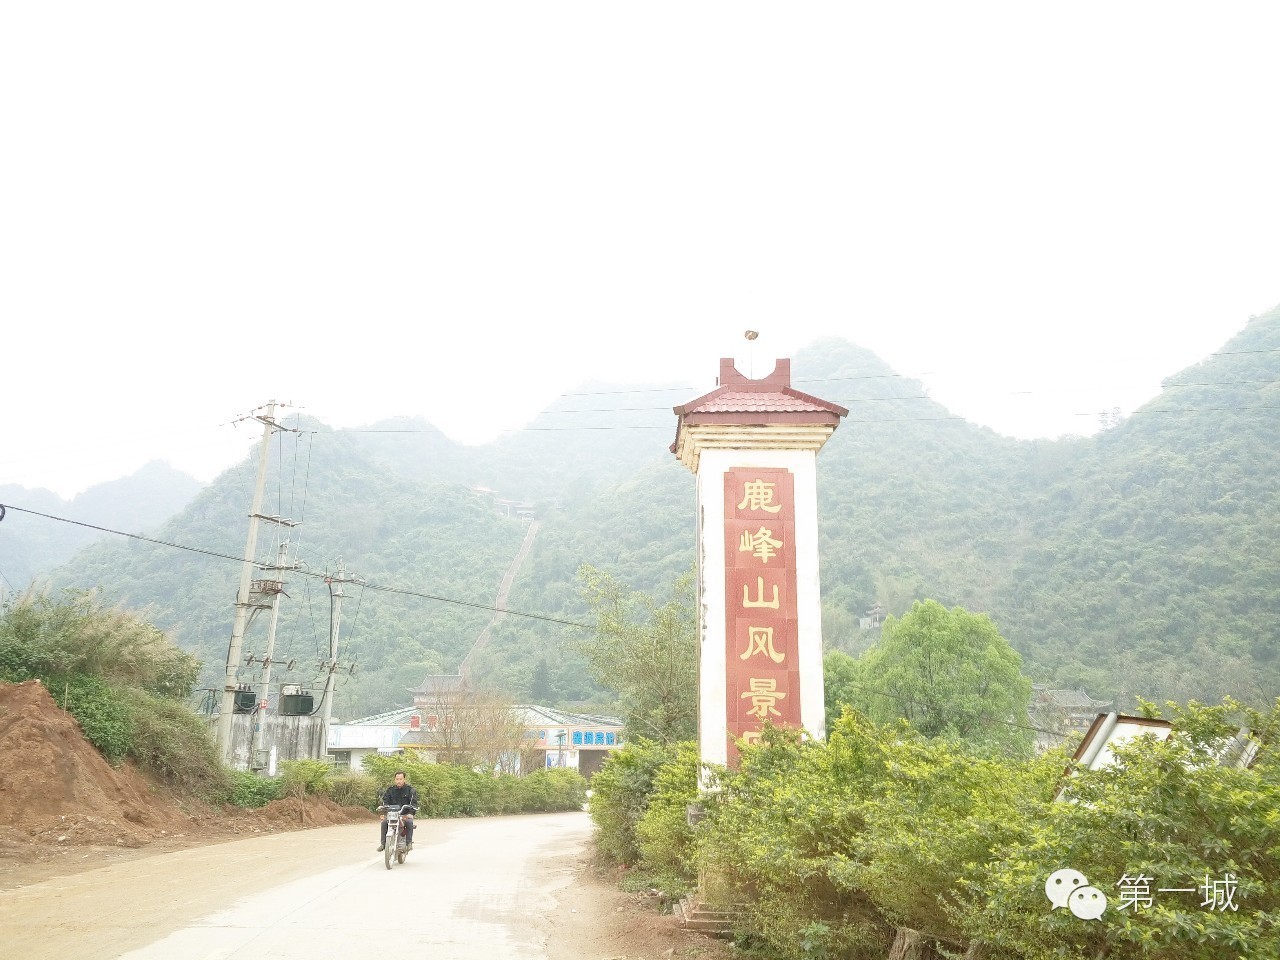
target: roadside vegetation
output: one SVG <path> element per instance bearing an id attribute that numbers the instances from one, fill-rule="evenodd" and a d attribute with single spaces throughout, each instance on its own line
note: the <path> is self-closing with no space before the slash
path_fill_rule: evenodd
<path id="1" fill-rule="evenodd" d="M 225 768 L 207 724 L 189 708 L 190 695 L 200 669 L 195 657 L 178 649 L 164 633 L 134 613 L 106 606 L 94 593 L 75 593 L 60 601 L 32 592 L 0 607 L 0 682 L 41 681 L 59 706 L 75 717 L 86 739 L 113 765 L 129 761 L 174 791 L 213 804 L 255 808 L 285 797 L 321 796 L 341 805 L 373 808 L 397 769 L 405 769 L 424 801 L 419 816 L 437 817 L 580 810 L 586 801 L 586 781 L 574 770 L 539 770 L 525 777 L 481 772 L 464 765 L 426 763 L 407 756 L 369 758 L 364 772 L 339 774 L 324 760 L 285 761 L 277 778 Z"/>
<path id="2" fill-rule="evenodd" d="M 258 807 L 285 797 L 321 796 L 343 806 L 357 806 L 372 810 L 378 805 L 380 794 L 391 784 L 396 771 L 403 770 L 420 797 L 419 817 L 459 817 L 581 810 L 586 801 L 586 782 L 575 770 L 538 770 L 526 776 L 484 773 L 463 765 L 424 762 L 409 755 L 367 757 L 362 772 L 336 773 L 331 765 L 321 760 L 283 761 L 279 778 L 266 778 L 250 772 L 231 772 L 233 790 L 227 801 L 242 807 Z"/>
<path id="3" fill-rule="evenodd" d="M 186 706 L 201 665 L 194 656 L 178 649 L 163 632 L 136 614 L 108 606 L 93 592 L 73 592 L 60 602 L 32 591 L 0 607 L 0 681 L 41 680 L 57 704 L 76 718 L 86 738 L 114 765 L 129 759 L 160 781 L 203 799 L 214 800 L 227 794 L 229 781 L 203 722 Z"/>
<path id="4" fill-rule="evenodd" d="M 915 931 L 936 956 L 1013 960 L 1075 958 L 1199 960 L 1280 956 L 1280 701 L 1265 712 L 1228 699 L 1216 706 L 1168 703 L 1163 709 L 1174 730 L 1165 742 L 1143 737 L 1115 749 L 1116 764 L 1094 771 L 1074 769 L 1067 747 L 1034 757 L 1025 726 L 1029 688 L 1016 655 L 986 617 L 926 600 L 886 623 L 882 642 L 857 658 L 828 658 L 826 699 L 833 710 L 825 741 L 801 739 L 795 731 L 767 727 L 760 745 L 743 745 L 738 768 L 705 770 L 710 789 L 701 792 L 695 743 L 633 739 L 594 776 L 591 809 L 599 854 L 624 869 L 624 886 L 660 889 L 668 905 L 688 893 L 733 911 L 739 945 L 758 958 L 884 960 L 901 928 Z M 1050 902 L 1045 891 L 1050 874 L 1076 869 L 1109 901 L 1104 917 L 1088 921 Z M 1250 768 L 1222 762 L 1241 727 L 1251 730 L 1260 748 Z M 638 616 L 621 634 L 643 648 L 658 622 Z M 1155 704 L 1139 704 L 1146 716 L 1158 716 Z"/>
<path id="5" fill-rule="evenodd" d="M 923 737 L 903 721 L 882 725 L 848 709 L 837 719 L 825 742 L 802 741 L 791 731 L 769 730 L 761 745 L 744 747 L 739 769 L 716 771 L 714 792 L 698 794 L 695 745 L 631 742 L 593 779 L 592 814 L 602 857 L 628 868 L 632 885 L 660 887 L 669 902 L 696 889 L 735 907 L 738 942 L 763 958 L 845 957 L 884 960 L 900 926 L 918 931 L 939 948 L 992 960 L 1046 960 L 1064 957 L 1193 959 L 1280 956 L 1280 765 L 1276 761 L 1277 709 L 1262 715 L 1229 703 L 1168 708 L 1175 731 L 1165 743 L 1144 738 L 1117 749 L 1118 764 L 1093 772 L 1072 770 L 1063 751 L 1033 758 L 995 756 L 954 739 Z M 1089 922 L 1049 903 L 1045 881 L 1063 867 L 1080 871 L 1109 901 L 1103 919 Z M 1242 719 L 1264 736 L 1258 760 L 1250 770 L 1220 765 L 1217 759 Z M 706 815 L 692 828 L 683 814 L 689 803 L 699 803 Z"/>

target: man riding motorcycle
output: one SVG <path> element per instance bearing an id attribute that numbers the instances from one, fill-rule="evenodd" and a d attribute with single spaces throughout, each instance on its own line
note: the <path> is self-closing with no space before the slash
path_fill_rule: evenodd
<path id="1" fill-rule="evenodd" d="M 406 781 L 406 774 L 402 771 L 397 771 L 394 775 L 394 783 L 385 790 L 380 799 L 383 805 L 400 807 L 406 805 L 416 809 L 418 802 L 417 790 Z M 413 810 L 405 812 L 403 819 L 405 823 L 406 851 L 413 849 L 413 835 L 414 829 Z M 380 844 L 376 850 L 381 851 L 385 850 L 388 829 L 385 811 L 380 815 Z"/>

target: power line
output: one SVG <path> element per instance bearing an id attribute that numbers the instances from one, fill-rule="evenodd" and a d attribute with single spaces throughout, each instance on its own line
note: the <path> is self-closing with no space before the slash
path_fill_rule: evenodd
<path id="1" fill-rule="evenodd" d="M 673 424 L 632 424 L 553 426 L 527 426 L 507 433 L 601 431 L 656 431 L 671 432 Z M 1148 414 L 1174 415 L 1210 412 L 1274 411 L 1280 407 L 1263 405 L 1216 407 L 1190 406 L 1168 409 L 1144 409 L 1129 416 Z M 964 416 L 956 414 L 938 416 L 886 417 L 862 418 L 845 417 L 841 422 L 847 424 L 922 423 L 937 422 L 973 422 Z M 435 430 L 350 430 L 349 433 L 429 433 Z M 1105 410 L 1073 411 L 1069 416 L 1082 417 L 1094 417 L 1110 412 Z M 832 400 L 842 405 L 857 402 L 856 398 L 838 399 Z M 874 398 L 883 400 L 898 399 L 931 399 L 927 398 Z"/>
<path id="2" fill-rule="evenodd" d="M 1163 385 L 1166 389 L 1175 387 L 1192 386 L 1232 386 L 1246 384 L 1274 384 L 1280 381 L 1274 378 L 1266 379 L 1232 380 L 1228 381 L 1198 381 L 1170 382 Z"/>
<path id="3" fill-rule="evenodd" d="M 821 378 L 800 378 L 795 380 L 794 384 L 806 384 L 885 379 L 898 379 L 919 380 L 920 376 L 934 375 L 933 370 L 916 376 L 892 372 L 891 373 Z M 691 386 L 672 386 L 666 387 L 625 389 L 594 391 L 579 391 L 560 393 L 560 397 L 623 395 L 645 393 L 656 393 L 682 391 L 691 392 L 699 388 Z M 1280 352 L 1280 348 L 1266 348 L 1255 350 L 1233 351 L 1219 351 L 1208 355 L 1209 357 L 1271 353 Z"/>
<path id="4" fill-rule="evenodd" d="M 346 648 L 346 657 L 349 657 L 351 653 L 351 646 L 362 605 L 364 592 L 364 583 L 359 581 L 360 591 L 357 600 L 356 612 L 348 629 Z M 339 653 L 338 659 L 340 660 L 345 658 Z"/>
<path id="5" fill-rule="evenodd" d="M 667 407 L 613 407 L 609 408 L 583 408 L 555 410 L 551 409 L 545 410 L 538 416 L 549 415 L 584 413 L 644 412 L 653 412 L 670 409 Z M 902 400 L 931 400 L 932 398 L 925 395 L 913 395 L 909 396 L 879 397 L 856 397 L 839 401 L 843 403 L 892 402 Z"/>
<path id="6" fill-rule="evenodd" d="M 690 386 L 674 386 L 670 387 L 643 388 L 596 391 L 566 392 L 559 395 L 561 397 L 590 396 L 623 395 L 643 393 L 676 392 L 674 391 L 690 392 L 698 388 Z"/>
<path id="7" fill-rule="evenodd" d="M 1269 411 L 1280 410 L 1280 406 L 1274 405 L 1249 405 L 1245 406 L 1197 407 L 1189 407 L 1162 409 L 1153 409 L 1141 411 L 1145 414 L 1175 414 L 1209 412 L 1235 412 L 1249 410 L 1264 410 Z"/>
<path id="8" fill-rule="evenodd" d="M 527 426 L 507 433 L 536 432 L 635 430 L 668 430 L 670 425 L 607 424 L 572 426 Z M 565 414 L 647 412 L 669 411 L 669 406 L 649 406 L 554 409 L 543 410 L 537 416 L 556 416 Z M 1163 391 L 1196 386 L 1225 387 L 1248 385 L 1271 385 L 1280 383 L 1280 378 L 1175 382 L 1162 384 Z M 940 402 L 926 393 L 902 396 L 829 398 L 834 402 L 847 406 L 877 402 L 919 401 Z M 1238 406 L 1188 406 L 1170 410 L 1142 410 L 1141 413 L 1189 413 L 1280 409 L 1274 406 Z M 356 428 L 337 431 L 352 434 L 410 434 L 439 433 L 438 429 L 430 426 L 425 428 Z M 962 415 L 948 415 L 939 417 L 907 417 L 864 419 L 844 418 L 846 423 L 913 422 L 934 422 L 942 420 L 966 420 Z M 857 377 L 845 377 L 797 380 L 796 384 L 817 384 L 858 380 L 899 378 L 909 379 L 898 373 Z M 617 395 L 674 390 L 680 388 L 655 388 L 654 390 L 606 391 L 561 394 L 560 397 Z M 1105 410 L 1072 411 L 1072 416 L 1096 416 Z M 1041 391 L 1014 391 L 1017 396 L 1035 397 Z M 1239 351 L 1239 353 L 1263 353 L 1272 351 Z"/>
<path id="9" fill-rule="evenodd" d="M 1271 353 L 1275 353 L 1280 352 L 1280 347 L 1276 348 L 1264 348 L 1253 350 L 1229 351 L 1221 351 L 1209 354 L 1209 356 L 1226 356 Z"/>
<path id="10" fill-rule="evenodd" d="M 365 588 L 377 591 L 440 601 L 487 611 L 512 615 L 591 630 L 597 629 L 594 625 L 550 616 L 510 610 L 486 604 L 464 601 L 387 585 L 366 582 Z"/>
<path id="11" fill-rule="evenodd" d="M 477 609 L 587 629 L 596 629 L 593 625 L 556 617 L 502 608 L 487 604 L 462 600 L 385 584 L 365 583 L 363 588 L 380 592 L 432 600 Z M 243 558 L 230 555 L 213 550 L 143 536 L 57 516 L 8 504 L 0 504 L 0 507 L 24 513 L 157 545 L 190 552 L 243 564 Z M 298 570 L 298 574 L 310 578 L 323 579 L 328 575 L 322 572 Z"/>

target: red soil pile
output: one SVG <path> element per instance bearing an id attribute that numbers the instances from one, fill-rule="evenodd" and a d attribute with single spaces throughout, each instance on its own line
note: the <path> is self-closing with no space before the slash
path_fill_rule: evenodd
<path id="1" fill-rule="evenodd" d="M 277 829 L 293 829 L 301 827 L 335 826 L 363 820 L 377 820 L 377 815 L 363 808 L 339 806 L 326 797 L 309 796 L 302 798 L 287 797 L 270 803 L 256 811 L 257 816 L 271 824 Z"/>
<path id="2" fill-rule="evenodd" d="M 338 806 L 328 799 L 313 796 L 280 800 L 256 811 L 214 808 L 191 798 L 175 797 L 164 788 L 151 783 L 129 763 L 113 768 L 86 739 L 74 717 L 62 710 L 39 680 L 15 684 L 0 683 L 0 859 L 11 857 L 21 860 L 45 857 L 51 848 L 92 845 L 134 848 L 155 843 L 187 845 L 252 834 L 340 824 L 373 817 L 369 811 Z"/>
<path id="3" fill-rule="evenodd" d="M 38 680 L 16 684 L 0 684 L 0 825 L 34 827 L 89 816 L 112 823 L 126 834 L 174 825 L 178 813 L 154 795 L 149 784 L 131 765 L 114 768 L 85 740 L 76 719 L 58 707 L 48 690 Z"/>

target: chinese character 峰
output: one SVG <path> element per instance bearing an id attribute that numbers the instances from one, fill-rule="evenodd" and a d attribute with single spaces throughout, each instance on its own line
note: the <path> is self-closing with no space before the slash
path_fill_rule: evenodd
<path id="1" fill-rule="evenodd" d="M 742 532 L 739 550 L 741 552 L 750 552 L 764 563 L 768 562 L 771 557 L 775 556 L 778 550 L 782 545 L 782 541 L 771 539 L 772 530 L 761 527 L 754 535 L 747 531 Z"/>

